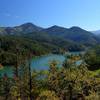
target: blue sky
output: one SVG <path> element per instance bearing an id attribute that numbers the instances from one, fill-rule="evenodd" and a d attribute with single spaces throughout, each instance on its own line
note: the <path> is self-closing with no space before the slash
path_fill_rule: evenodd
<path id="1" fill-rule="evenodd" d="M 31 22 L 37 25 L 44 27 L 49 27 L 53 25 L 57 25 L 66 27 L 68 28 L 72 26 L 79 26 L 83 28 L 83 29 L 92 30 L 96 30 L 100 29 L 100 0 L 0 0 L 0 26 L 14 26 L 22 24 L 22 23 Z"/>

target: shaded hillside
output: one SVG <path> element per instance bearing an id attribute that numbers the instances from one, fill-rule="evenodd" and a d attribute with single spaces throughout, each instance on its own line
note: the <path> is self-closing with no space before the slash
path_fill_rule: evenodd
<path id="1" fill-rule="evenodd" d="M 61 49 L 71 51 L 80 51 L 86 49 L 83 47 L 85 46 L 77 43 L 74 43 L 73 41 L 65 39 L 61 37 L 57 36 L 53 36 L 43 32 L 42 31 L 40 35 L 40 32 L 31 32 L 33 33 L 28 33 L 28 36 L 27 34 L 21 35 L 20 36 L 34 40 L 39 42 L 42 43 L 42 44 L 47 46 L 48 47 L 53 46 L 54 48 L 54 49 L 58 50 L 56 49 Z"/>
<path id="2" fill-rule="evenodd" d="M 69 29 L 57 26 L 55 26 L 42 30 L 44 31 L 51 35 L 56 36 L 58 36 L 64 38 L 64 39 L 74 41 L 74 42 L 83 44 L 88 46 L 89 45 L 96 45 L 94 44 L 98 43 L 98 38 L 92 33 L 82 29 L 78 27 L 73 27 L 69 28 Z"/>
<path id="3" fill-rule="evenodd" d="M 16 57 L 17 55 L 24 56 L 24 59 L 26 55 L 27 57 L 29 52 L 30 53 L 33 55 L 38 56 L 49 53 L 53 47 L 53 46 L 46 47 L 48 46 L 44 45 L 43 44 L 33 40 L 26 38 L 15 36 L 9 36 L 5 35 L 7 36 L 0 36 L 0 63 L 4 65 L 9 65 L 16 64 L 16 62 L 15 62 L 17 58 Z"/>
<path id="4" fill-rule="evenodd" d="M 32 39 L 35 41 L 37 41 L 45 45 L 45 43 L 48 47 L 50 46 L 62 48 L 66 50 L 81 50 L 82 47 L 82 50 L 85 45 L 85 47 L 90 46 L 94 46 L 96 44 L 100 43 L 100 42 L 99 38 L 92 33 L 78 27 L 64 28 L 65 27 L 55 26 L 57 25 L 47 28 L 42 28 L 38 26 L 31 23 L 26 23 L 19 26 L 11 27 L 1 27 L 0 30 L 0 34 L 3 35 L 12 35 L 16 36 L 15 35 L 27 38 Z"/>

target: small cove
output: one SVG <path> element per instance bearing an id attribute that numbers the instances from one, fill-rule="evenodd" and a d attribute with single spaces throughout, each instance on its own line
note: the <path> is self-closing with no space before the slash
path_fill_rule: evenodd
<path id="1" fill-rule="evenodd" d="M 41 57 L 36 57 L 31 60 L 31 70 L 36 70 L 37 71 L 44 70 L 48 70 L 49 68 L 50 62 L 53 62 L 51 61 L 56 60 L 57 61 L 57 65 L 58 67 L 62 67 L 62 65 L 65 59 L 65 55 L 59 54 L 47 54 L 49 55 L 39 56 Z M 5 66 L 4 68 L 0 70 L 0 74 L 2 77 L 5 73 L 9 76 L 12 76 L 13 74 L 13 67 L 9 66 Z M 70 54 L 78 54 L 81 52 L 75 52 L 77 53 L 73 52 Z M 76 62 L 76 64 L 79 64 L 83 61 L 79 60 L 81 61 Z"/>

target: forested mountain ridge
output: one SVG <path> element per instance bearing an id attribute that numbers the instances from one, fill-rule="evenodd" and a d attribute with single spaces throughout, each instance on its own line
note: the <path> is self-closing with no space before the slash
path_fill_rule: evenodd
<path id="1" fill-rule="evenodd" d="M 87 44 L 88 45 L 92 45 L 96 43 L 98 43 L 99 40 L 98 37 L 97 37 L 92 33 L 80 28 L 81 27 L 77 27 L 75 26 L 68 29 L 69 28 L 65 28 L 58 26 L 54 26 L 46 29 L 43 30 L 46 32 L 51 35 L 55 36 L 59 36 L 67 40 L 70 40 L 74 42 L 79 43 L 79 42 L 86 45 Z"/>
<path id="2" fill-rule="evenodd" d="M 87 46 L 85 47 L 90 46 L 94 46 L 96 44 L 100 43 L 100 41 L 98 37 L 92 33 L 80 28 L 81 27 L 75 27 L 75 26 L 70 28 L 66 28 L 55 25 L 51 27 L 47 28 L 43 28 L 38 26 L 31 23 L 26 23 L 18 26 L 12 27 L 0 27 L 0 34 L 3 35 L 12 35 L 16 36 L 16 35 L 27 38 L 31 39 L 30 38 L 36 41 L 40 42 L 44 44 L 53 45 L 57 45 L 57 46 L 62 48 L 63 47 L 65 49 L 69 49 L 67 50 L 72 49 L 70 50 L 77 48 L 79 48 L 81 46 L 82 50 L 83 49 L 82 47 Z"/>
<path id="3" fill-rule="evenodd" d="M 18 26 L 12 27 L 0 27 L 0 34 L 4 35 L 11 34 L 9 35 L 15 34 L 13 35 L 17 34 L 21 34 L 25 33 L 36 32 L 42 30 L 43 28 L 37 26 L 31 23 L 26 23 Z"/>

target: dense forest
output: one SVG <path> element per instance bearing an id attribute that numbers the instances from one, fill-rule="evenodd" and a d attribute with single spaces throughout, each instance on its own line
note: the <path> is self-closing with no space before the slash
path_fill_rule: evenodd
<path id="1" fill-rule="evenodd" d="M 78 27 L 73 27 L 68 29 L 63 27 L 57 26 L 53 26 L 45 29 L 41 27 L 35 25 L 31 23 L 26 23 L 19 26 L 11 27 L 0 27 L 0 59 L 0 63 L 4 65 L 11 65 L 15 63 L 16 55 L 17 51 L 21 50 L 19 51 L 22 53 L 24 53 L 31 52 L 33 55 L 38 56 L 50 53 L 64 53 L 67 51 L 82 51 L 86 50 L 86 49 L 99 44 L 100 43 L 99 38 L 90 32 L 89 32 Z"/>
<path id="2" fill-rule="evenodd" d="M 3 77 L 0 77 L 0 100 L 99 100 L 100 98 L 100 55 L 99 50 L 100 52 L 100 46 L 96 46 L 89 49 L 88 49 L 84 55 L 68 55 L 61 68 L 57 68 L 57 61 L 53 60 L 50 64 L 49 70 L 43 71 L 31 71 L 31 58 L 34 56 L 39 55 L 37 56 L 44 54 L 49 53 L 54 49 L 53 46 L 46 48 L 48 47 L 44 45 L 30 39 L 26 38 L 9 36 L 4 36 L 0 37 L 0 47 L 1 45 L 0 52 L 0 62 L 2 65 L 11 64 L 9 65 L 14 64 L 13 77 L 10 77 L 5 73 Z M 76 65 L 75 62 L 80 59 L 82 59 L 82 63 L 80 65 Z"/>
<path id="3" fill-rule="evenodd" d="M 70 50 L 71 51 L 76 51 L 80 50 L 78 51 L 84 50 L 84 46 L 76 44 L 74 46 L 73 43 L 69 43 L 63 40 L 58 41 L 60 40 L 57 38 L 58 39 L 49 40 L 51 39 L 46 37 L 44 38 L 45 37 L 41 38 L 42 37 L 38 34 L 40 33 L 35 33 L 35 36 L 32 32 L 32 35 L 31 32 L 28 36 L 26 35 L 21 36 L 11 35 L 1 35 L 0 38 L 0 63 L 4 65 L 12 65 L 14 64 L 16 59 L 16 55 L 20 53 L 20 55 L 28 55 L 26 54 L 30 52 L 33 54 L 31 55 L 37 56 L 46 55 L 44 54 L 53 53 L 65 53 L 65 52 Z"/>
<path id="4" fill-rule="evenodd" d="M 13 64 L 13 76 L 11 77 L 5 73 L 4 76 L 0 75 L 0 100 L 100 100 L 100 47 L 99 42 L 100 44 L 99 38 L 95 36 L 89 32 L 77 27 L 73 27 L 69 29 L 64 28 L 56 26 L 55 26 L 45 29 L 35 26 L 32 24 L 28 23 L 23 25 L 12 28 L 2 28 L 1 27 L 0 32 L 6 33 L 0 35 L 0 70 L 7 65 L 12 66 Z M 49 70 L 40 70 L 42 71 L 31 70 L 31 61 L 33 57 L 45 55 L 47 54 L 61 54 L 65 55 L 66 58 L 62 65 L 62 67 L 58 67 L 58 61 L 53 59 L 52 60 L 49 64 Z M 67 53 L 71 51 L 83 51 L 86 53 L 75 55 L 72 54 L 70 55 Z M 76 62 L 78 61 L 81 60 L 81 64 L 77 65 Z M 73 34 L 77 33 L 77 35 Z"/>
<path id="5" fill-rule="evenodd" d="M 0 100 L 100 100 L 100 0 L 0 0 Z"/>

